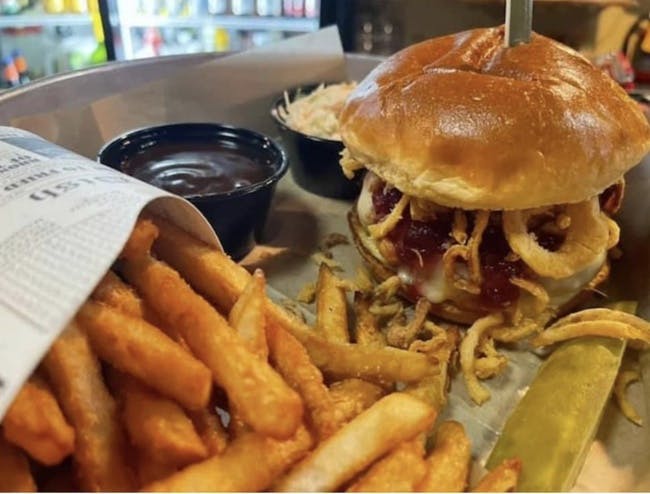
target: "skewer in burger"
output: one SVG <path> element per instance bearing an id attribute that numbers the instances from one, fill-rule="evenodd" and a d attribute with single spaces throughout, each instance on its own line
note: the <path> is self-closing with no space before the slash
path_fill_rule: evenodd
<path id="1" fill-rule="evenodd" d="M 340 164 L 348 175 L 367 168 L 362 193 L 348 217 L 356 245 L 377 279 L 398 276 L 407 298 L 427 297 L 435 314 L 465 324 L 494 312 L 510 313 L 514 320 L 546 318 L 569 309 L 585 291 L 591 291 L 609 275 L 608 252 L 617 245 L 619 229 L 612 217 L 620 206 L 624 188 L 623 175 L 650 151 L 650 127 L 640 109 L 614 81 L 579 54 L 550 39 L 534 34 L 529 44 L 505 48 L 503 27 L 474 30 L 425 41 L 398 52 L 373 70 L 348 98 L 340 117 L 341 136 L 346 147 Z"/>

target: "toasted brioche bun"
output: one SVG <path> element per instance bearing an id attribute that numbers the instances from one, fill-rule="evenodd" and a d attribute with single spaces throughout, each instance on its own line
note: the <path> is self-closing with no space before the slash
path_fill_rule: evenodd
<path id="1" fill-rule="evenodd" d="M 429 40 L 401 50 L 378 66 L 349 97 L 340 117 L 341 137 L 351 156 L 404 193 L 449 207 L 468 209 L 508 210 L 577 202 L 594 196 L 619 179 L 650 150 L 650 126 L 638 106 L 610 77 L 579 54 L 548 38 L 533 33 L 531 42 L 511 48 L 504 48 L 504 29 L 500 28 L 474 30 Z"/>
<path id="2" fill-rule="evenodd" d="M 397 273 L 381 259 L 374 244 L 374 240 L 367 234 L 365 228 L 359 219 L 356 208 L 352 208 L 348 214 L 349 227 L 356 247 L 361 256 L 374 278 L 380 282 L 393 276 Z M 482 316 L 487 315 L 488 311 L 480 307 L 475 298 L 466 297 L 461 300 L 448 300 L 438 304 L 432 304 L 430 310 L 432 314 L 450 321 L 462 324 L 470 324 Z M 606 260 L 591 281 L 581 290 L 577 292 L 571 299 L 556 310 L 558 316 L 565 314 L 578 305 L 585 303 L 592 294 L 595 288 L 606 280 L 609 274 L 609 264 Z M 411 293 L 405 290 L 399 291 L 403 297 L 415 302 Z"/>

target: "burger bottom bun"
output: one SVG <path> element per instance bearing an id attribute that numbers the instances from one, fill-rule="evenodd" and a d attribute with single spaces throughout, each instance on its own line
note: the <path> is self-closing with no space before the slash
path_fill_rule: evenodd
<path id="1" fill-rule="evenodd" d="M 357 249 L 374 278 L 380 282 L 396 275 L 395 270 L 388 266 L 372 252 L 368 244 L 372 241 L 366 233 L 364 227 L 360 221 L 355 208 L 348 212 L 348 223 Z M 476 299 L 471 296 L 458 301 L 452 300 L 447 300 L 441 303 L 431 304 L 430 313 L 445 320 L 461 324 L 470 324 L 489 313 L 485 308 L 481 307 Z M 567 313 L 577 306 L 587 302 L 592 295 L 595 288 L 606 280 L 609 274 L 609 263 L 605 261 L 593 279 L 579 292 L 557 310 L 556 317 Z M 416 302 L 412 294 L 400 288 L 400 293 L 403 297 L 412 302 Z"/>

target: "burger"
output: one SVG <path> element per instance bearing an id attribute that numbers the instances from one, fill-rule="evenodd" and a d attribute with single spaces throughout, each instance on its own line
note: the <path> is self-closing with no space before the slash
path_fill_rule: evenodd
<path id="1" fill-rule="evenodd" d="M 377 279 L 399 278 L 402 294 L 412 299 L 424 297 L 431 302 L 432 312 L 451 321 L 470 323 L 497 310 L 515 319 L 548 317 L 567 310 L 609 276 L 609 255 L 618 243 L 619 228 L 612 218 L 622 202 L 625 172 L 639 162 L 650 149 L 650 126 L 640 109 L 612 79 L 572 49 L 535 33 L 528 44 L 505 47 L 503 27 L 473 30 L 425 41 L 400 51 L 376 67 L 349 96 L 340 115 L 340 133 L 345 146 L 340 165 L 349 177 L 362 168 L 366 170 L 362 191 L 348 218 L 357 248 Z"/>

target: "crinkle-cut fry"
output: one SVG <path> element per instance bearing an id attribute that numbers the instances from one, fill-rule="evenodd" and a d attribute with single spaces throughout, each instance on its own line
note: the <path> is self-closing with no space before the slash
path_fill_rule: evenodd
<path id="1" fill-rule="evenodd" d="M 142 490 L 146 492 L 167 492 L 171 491 L 182 492 L 231 492 L 238 491 L 249 492 L 269 489 L 274 480 L 304 456 L 312 446 L 313 441 L 307 429 L 301 425 L 290 439 L 277 440 L 252 432 L 246 432 L 231 442 L 223 453 L 198 463 L 191 465 L 169 477 L 145 486 Z"/>
<path id="2" fill-rule="evenodd" d="M 65 418 L 51 390 L 45 381 L 34 374 L 23 386 L 8 409 L 2 421 L 4 437 L 10 442 L 20 447 L 28 453 L 30 457 L 45 465 L 51 466 L 59 463 L 74 451 L 75 432 Z"/>
<path id="3" fill-rule="evenodd" d="M 17 447 L 9 443 L 2 437 L 0 437 L 0 492 L 36 492 L 37 488 L 36 484 L 32 476 L 27 458 L 23 452 Z"/>
<path id="4" fill-rule="evenodd" d="M 307 325 L 267 298 L 266 305 L 267 324 L 274 324 L 289 332 L 304 345 L 315 365 L 325 372 L 341 378 L 356 377 L 376 382 L 392 383 L 397 381 L 414 382 L 427 375 L 436 373 L 435 364 L 427 356 L 397 349 L 364 347 L 359 345 L 343 344 L 328 342 L 317 336 Z M 161 233 L 154 246 L 156 253 L 182 273 L 194 287 L 224 312 L 228 312 L 242 293 L 251 276 L 248 272 L 223 253 L 194 238 L 182 230 L 159 218 L 154 219 Z"/>
<path id="5" fill-rule="evenodd" d="M 307 424 L 314 432 L 316 437 L 321 440 L 333 434 L 343 423 L 343 419 L 336 410 L 333 398 L 324 383 L 322 373 L 311 361 L 304 347 L 293 335 L 276 325 L 270 323 L 267 327 L 267 336 L 270 349 L 270 358 L 275 367 L 291 387 L 301 395 L 307 412 Z"/>
<path id="6" fill-rule="evenodd" d="M 199 360 L 184 349 L 159 329 L 143 320 L 128 316 L 112 308 L 93 301 L 88 301 L 79 309 L 76 319 L 87 336 L 94 351 L 103 360 L 120 370 L 136 377 L 163 395 L 176 400 L 187 409 L 197 409 L 207 405 L 212 387 L 211 371 Z"/>
<path id="7" fill-rule="evenodd" d="M 386 340 L 384 335 L 379 328 L 377 318 L 369 310 L 372 302 L 370 297 L 365 295 L 361 292 L 355 292 L 354 297 L 355 329 L 355 340 L 358 344 L 378 347 L 382 347 L 386 346 Z"/>
<path id="8" fill-rule="evenodd" d="M 472 492 L 511 492 L 516 490 L 520 472 L 522 467 L 521 461 L 517 459 L 507 459 L 500 464 L 485 475 L 472 490 Z"/>
<path id="9" fill-rule="evenodd" d="M 32 458 L 44 465 L 56 465 L 61 462 L 74 451 L 74 430 L 66 420 L 57 401 L 47 383 L 37 375 L 33 375 L 22 387 L 2 420 L 3 430 L 5 439 L 26 451 Z"/>
<path id="10" fill-rule="evenodd" d="M 351 378 L 333 383 L 330 387 L 330 393 L 334 402 L 335 408 L 343 422 L 347 422 L 369 407 L 386 394 L 386 390 L 380 386 L 360 379 Z"/>
<path id="11" fill-rule="evenodd" d="M 441 423 L 436 434 L 434 448 L 426 459 L 426 472 L 421 483 L 417 485 L 417 491 L 434 492 L 462 492 L 466 489 L 471 458 L 471 444 L 463 426 L 455 421 L 446 421 Z"/>
<path id="12" fill-rule="evenodd" d="M 159 234 L 159 229 L 150 219 L 142 218 L 137 220 L 129 238 L 123 248 L 119 257 L 131 258 L 135 258 L 149 254 L 152 246 Z"/>
<path id="13" fill-rule="evenodd" d="M 229 315 L 229 323 L 233 329 L 237 332 L 250 350 L 264 360 L 268 358 L 269 351 L 266 339 L 264 310 L 266 282 L 263 272 L 258 268 L 254 273 L 246 288 L 239 299 L 232 308 Z"/>
<path id="14" fill-rule="evenodd" d="M 630 340 L 630 343 L 634 342 L 650 345 L 650 331 L 640 327 L 631 325 L 627 322 L 621 321 L 608 320 L 596 321 L 590 320 L 586 321 L 568 323 L 560 326 L 554 326 L 543 331 L 531 341 L 534 346 L 544 346 L 574 338 L 585 336 L 600 336 Z"/>
<path id="15" fill-rule="evenodd" d="M 189 417 L 192 421 L 196 430 L 200 437 L 208 452 L 209 456 L 213 456 L 219 454 L 225 450 L 228 442 L 228 437 L 225 429 L 219 417 L 214 409 L 208 408 L 188 412 Z"/>
<path id="16" fill-rule="evenodd" d="M 125 259 L 122 264 L 124 274 L 161 318 L 164 323 L 177 328 L 192 351 L 212 372 L 215 382 L 226 391 L 230 402 L 234 403 L 246 423 L 258 432 L 280 439 L 290 437 L 301 422 L 303 408 L 300 396 L 290 388 L 270 365 L 253 354 L 220 314 L 204 299 L 194 292 L 178 273 L 167 265 L 147 255 L 134 259 Z"/>
<path id="17" fill-rule="evenodd" d="M 133 289 L 125 283 L 112 271 L 108 271 L 100 281 L 91 294 L 91 298 L 114 308 L 127 315 L 134 317 L 148 320 L 147 315 L 147 310 L 143 302 L 137 295 Z"/>
<path id="18" fill-rule="evenodd" d="M 429 429 L 435 420 L 436 412 L 430 407 L 419 400 L 403 393 L 393 393 L 381 399 L 341 428 L 337 433 L 319 444 L 313 452 L 296 466 L 274 486 L 275 490 L 288 492 L 303 491 L 327 491 L 337 489 L 402 442 L 408 440 Z"/>
<path id="19" fill-rule="evenodd" d="M 348 329 L 347 304 L 345 291 L 340 286 L 340 282 L 329 267 L 325 264 L 321 264 L 319 270 L 316 301 L 316 318 L 315 331 L 324 338 L 331 341 L 344 343 L 350 341 Z"/>
<path id="20" fill-rule="evenodd" d="M 479 343 L 481 336 L 487 331 L 503 322 L 503 316 L 498 313 L 494 313 L 479 319 L 470 326 L 465 335 L 460 345 L 460 360 L 462 372 L 468 393 L 474 402 L 480 405 L 490 398 L 490 392 L 484 387 L 479 382 L 475 372 L 475 350 Z"/>
<path id="21" fill-rule="evenodd" d="M 629 400 L 626 391 L 628 385 L 641 379 L 640 373 L 638 369 L 627 369 L 621 371 L 617 376 L 614 387 L 614 396 L 619 407 L 624 416 L 633 423 L 638 426 L 642 426 L 643 422 L 641 417 L 633 405 Z"/>
<path id="22" fill-rule="evenodd" d="M 123 431 L 118 420 L 116 406 L 103 381 L 99 362 L 82 330 L 72 321 L 54 343 L 43 360 L 43 365 L 56 396 L 67 418 L 74 427 L 76 436 L 74 456 L 81 488 L 87 491 L 132 491 L 135 487 L 133 473 L 128 465 L 124 456 L 126 442 Z"/>
<path id="23" fill-rule="evenodd" d="M 398 446 L 392 451 L 372 465 L 366 472 L 347 489 L 348 492 L 413 492 L 426 473 L 424 457 L 424 440 L 419 437 L 415 439 L 404 442 Z"/>
<path id="24" fill-rule="evenodd" d="M 170 466 L 181 467 L 208 457 L 208 451 L 195 430 L 193 424 L 185 412 L 177 403 L 154 392 L 129 375 L 115 371 L 110 373 L 110 384 L 119 397 L 121 405 L 121 416 L 131 443 L 154 462 Z"/>
<path id="25" fill-rule="evenodd" d="M 416 303 L 413 318 L 406 325 L 396 324 L 390 326 L 386 334 L 387 342 L 392 346 L 405 349 L 414 341 L 418 333 L 422 328 L 428 316 L 431 306 L 431 302 L 422 296 Z"/>

